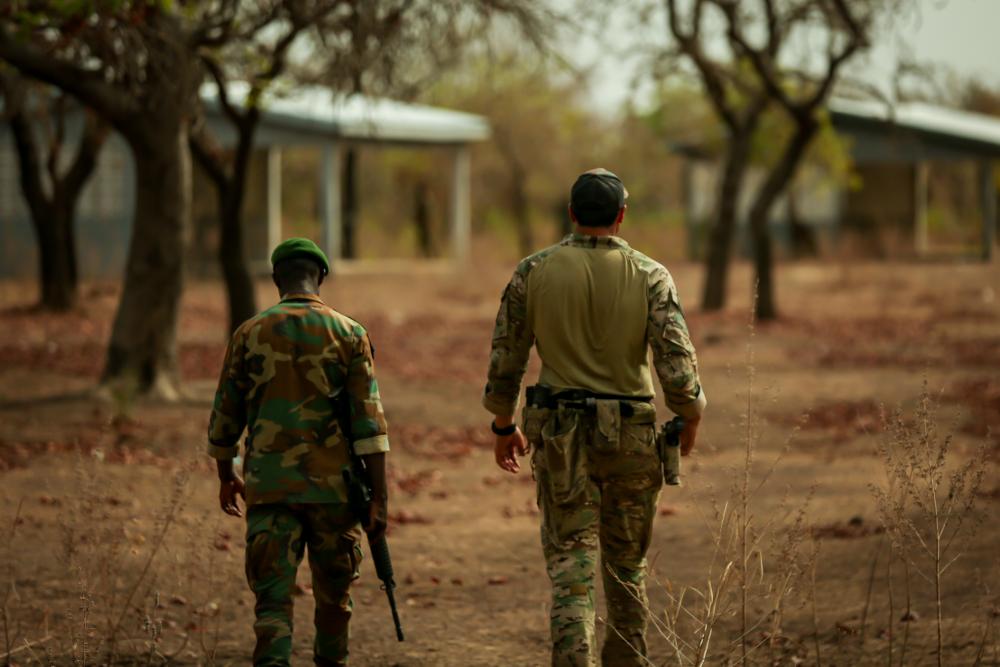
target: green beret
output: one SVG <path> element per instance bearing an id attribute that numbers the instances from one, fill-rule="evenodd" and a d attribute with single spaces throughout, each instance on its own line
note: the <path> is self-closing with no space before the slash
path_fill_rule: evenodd
<path id="1" fill-rule="evenodd" d="M 307 238 L 295 237 L 286 240 L 278 245 L 271 254 L 271 263 L 273 267 L 280 262 L 289 259 L 299 257 L 304 257 L 315 260 L 322 269 L 324 276 L 330 272 L 330 266 L 327 257 L 315 242 Z"/>

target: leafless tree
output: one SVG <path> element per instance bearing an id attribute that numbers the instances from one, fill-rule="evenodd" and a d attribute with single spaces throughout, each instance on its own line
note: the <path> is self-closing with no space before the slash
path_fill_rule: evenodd
<path id="1" fill-rule="evenodd" d="M 847 61 L 870 46 L 870 35 L 880 16 L 886 15 L 906 0 L 883 2 L 870 0 L 694 0 L 682 9 L 678 0 L 665 0 L 668 25 L 679 55 L 692 63 L 714 110 L 729 132 L 717 202 L 717 217 L 711 234 L 703 308 L 710 310 L 724 306 L 727 270 L 736 218 L 736 203 L 750 162 L 748 149 L 765 111 L 773 105 L 786 115 L 792 128 L 787 137 L 779 137 L 778 159 L 767 167 L 763 185 L 754 193 L 748 219 L 754 250 L 754 260 L 759 293 L 755 314 L 760 320 L 777 317 L 773 271 L 773 254 L 769 223 L 774 204 L 789 185 L 821 126 L 823 109 Z M 802 69 L 789 64 L 791 48 L 822 39 L 822 47 L 810 51 Z M 710 55 L 712 38 L 727 47 L 723 57 Z"/>
<path id="2" fill-rule="evenodd" d="M 179 386 L 175 337 L 179 302 L 182 290 L 184 242 L 189 227 L 191 180 L 188 128 L 202 76 L 199 51 L 225 43 L 233 32 L 238 0 L 155 2 L 151 0 L 98 0 L 70 3 L 53 0 L 15 0 L 0 7 L 0 57 L 25 74 L 62 89 L 105 118 L 127 141 L 134 157 L 136 173 L 136 195 L 132 238 L 125 270 L 124 283 L 108 349 L 102 382 L 138 391 L 153 391 L 166 398 L 177 398 Z"/>
<path id="3" fill-rule="evenodd" d="M 78 289 L 78 275 L 74 225 L 76 210 L 83 189 L 96 168 L 99 153 L 107 135 L 107 126 L 94 113 L 86 112 L 83 129 L 70 165 L 65 168 L 63 158 L 67 140 L 67 119 L 73 103 L 65 94 L 55 94 L 49 87 L 34 85 L 8 68 L 0 71 L 0 88 L 4 101 L 4 115 L 13 136 L 18 160 L 21 190 L 31 218 L 38 244 L 40 297 L 39 307 L 57 311 L 68 310 L 75 305 Z"/>

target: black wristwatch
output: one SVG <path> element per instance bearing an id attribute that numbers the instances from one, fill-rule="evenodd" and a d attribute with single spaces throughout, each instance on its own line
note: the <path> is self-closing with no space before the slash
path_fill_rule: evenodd
<path id="1" fill-rule="evenodd" d="M 517 427 L 514 423 L 502 428 L 497 427 L 495 420 L 491 422 L 491 429 L 494 434 L 501 436 L 510 436 L 516 431 Z"/>

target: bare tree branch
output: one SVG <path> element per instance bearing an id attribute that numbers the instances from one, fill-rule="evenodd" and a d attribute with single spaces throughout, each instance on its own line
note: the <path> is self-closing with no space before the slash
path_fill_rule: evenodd
<path id="1" fill-rule="evenodd" d="M 123 95 L 111 85 L 102 80 L 98 75 L 81 67 L 53 57 L 42 49 L 15 37 L 9 30 L 0 25 L 0 57 L 30 76 L 51 84 L 72 94 L 86 105 L 93 108 L 116 124 L 122 122 L 139 109 L 132 99 Z"/>

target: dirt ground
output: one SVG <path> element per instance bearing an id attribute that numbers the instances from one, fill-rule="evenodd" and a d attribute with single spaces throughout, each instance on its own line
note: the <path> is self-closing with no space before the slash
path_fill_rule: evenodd
<path id="1" fill-rule="evenodd" d="M 694 264 L 670 264 L 685 303 L 710 404 L 697 451 L 686 463 L 684 487 L 663 490 L 652 548 L 651 608 L 658 614 L 668 606 L 668 591 L 704 586 L 712 548 L 713 510 L 742 472 L 749 374 L 754 382 L 749 402 L 758 417 L 755 480 L 785 451 L 773 474 L 752 497 L 759 524 L 808 503 L 803 525 L 817 545 L 815 627 L 808 585 L 790 595 L 782 634 L 753 654 L 756 664 L 814 664 L 817 642 L 824 665 L 885 664 L 891 634 L 897 662 L 903 633 L 908 633 L 905 664 L 936 664 L 931 587 L 911 575 L 914 615 L 901 623 L 905 583 L 901 561 L 893 565 L 894 608 L 889 612 L 886 546 L 870 485 L 884 479 L 876 447 L 882 438 L 882 409 L 914 410 L 925 384 L 938 405 L 937 424 L 955 437 L 951 453 L 962 463 L 979 444 L 989 446 L 990 463 L 978 504 L 985 518 L 974 537 L 960 542 L 965 554 L 946 573 L 944 592 L 945 664 L 997 664 L 998 483 L 995 466 L 1000 453 L 1000 264 L 788 264 L 779 268 L 781 321 L 749 329 L 750 268 L 737 265 L 732 276 L 732 303 L 721 315 L 696 312 L 702 270 Z M 114 285 L 86 285 L 81 308 L 64 316 L 32 312 L 33 287 L 9 283 L 0 285 L 0 599 L 7 605 L 0 649 L 14 663 L 100 664 L 113 634 L 118 652 L 137 663 L 247 664 L 252 647 L 252 600 L 242 575 L 242 522 L 219 512 L 213 468 L 203 450 L 209 407 L 223 351 L 223 293 L 215 282 L 187 285 L 179 337 L 187 398 L 175 405 L 94 396 L 118 291 Z M 327 302 L 368 325 L 377 348 L 379 377 L 390 426 L 393 489 L 391 540 L 406 642 L 395 642 L 388 610 L 368 560 L 356 590 L 352 638 L 352 665 L 542 665 L 548 662 L 547 589 L 530 471 L 508 476 L 493 465 L 487 415 L 480 406 L 493 316 L 511 266 L 484 259 L 462 274 L 428 272 L 383 276 L 344 275 L 323 286 Z M 306 567 L 299 574 L 295 664 L 310 664 L 312 601 Z M 724 618 L 708 664 L 723 664 L 737 621 Z M 665 639 L 651 630 L 652 664 L 668 664 L 672 654 Z M 765 554 L 763 567 L 772 572 L 789 566 L 780 555 Z M 261 304 L 273 301 L 273 288 L 259 284 Z M 751 614 L 765 615 L 764 598 L 751 600 Z"/>

